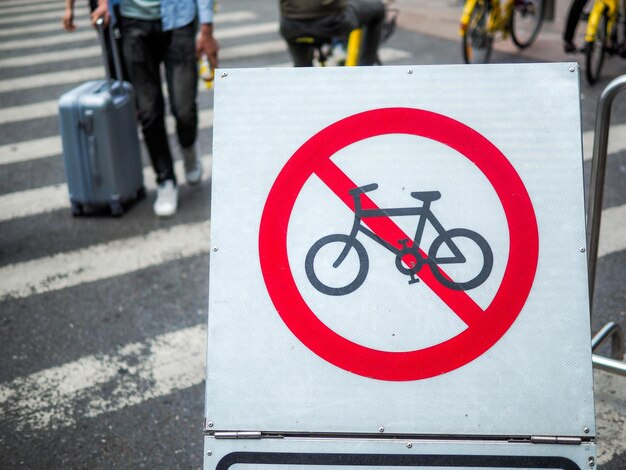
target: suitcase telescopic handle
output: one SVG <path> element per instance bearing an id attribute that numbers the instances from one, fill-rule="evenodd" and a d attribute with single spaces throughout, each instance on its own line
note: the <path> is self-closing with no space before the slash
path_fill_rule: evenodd
<path id="1" fill-rule="evenodd" d="M 104 23 L 104 18 L 101 17 L 96 20 L 96 25 L 98 32 L 99 42 L 100 42 L 103 61 L 105 66 L 106 78 L 110 81 L 113 79 L 106 47 L 106 41 L 108 41 L 112 53 L 116 76 L 119 84 L 123 82 L 121 62 L 114 34 L 114 25 L 110 24 L 108 31 L 108 37 L 106 37 Z"/>

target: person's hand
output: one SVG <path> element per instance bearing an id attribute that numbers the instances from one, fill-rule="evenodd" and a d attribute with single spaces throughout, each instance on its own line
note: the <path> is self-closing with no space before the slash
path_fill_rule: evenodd
<path id="1" fill-rule="evenodd" d="M 69 7 L 66 8 L 66 9 L 62 20 L 64 29 L 69 32 L 72 32 L 76 30 L 76 27 L 74 23 L 74 13 L 73 8 Z"/>
<path id="2" fill-rule="evenodd" d="M 216 69 L 218 65 L 218 55 L 219 45 L 217 41 L 213 36 L 213 24 L 202 24 L 200 34 L 196 46 L 196 55 L 198 59 L 203 55 L 205 55 L 209 61 L 213 69 Z"/>
<path id="3" fill-rule="evenodd" d="M 94 27 L 98 19 L 102 17 L 104 21 L 103 26 L 107 27 L 110 21 L 110 17 L 108 7 L 108 0 L 98 0 L 98 5 L 96 9 L 92 12 L 91 17 L 91 22 Z"/>

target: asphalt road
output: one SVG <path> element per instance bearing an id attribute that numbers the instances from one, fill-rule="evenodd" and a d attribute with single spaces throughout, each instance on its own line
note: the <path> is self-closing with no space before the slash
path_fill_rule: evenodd
<path id="1" fill-rule="evenodd" d="M 203 451 L 204 361 L 208 275 L 211 176 L 208 170 L 200 187 L 180 186 L 180 210 L 173 219 L 159 220 L 153 214 L 154 180 L 145 154 L 144 159 L 148 197 L 131 208 L 121 219 L 100 215 L 73 219 L 68 206 L 57 118 L 57 97 L 81 82 L 103 75 L 96 38 L 87 23 L 84 2 L 77 2 L 78 31 L 70 35 L 61 30 L 62 0 L 0 0 L 0 323 L 0 468 L 201 468 Z M 605 211 L 592 319 L 592 332 L 613 319 L 626 328 L 626 298 L 623 285 L 626 262 L 626 98 L 618 97 L 614 107 L 604 206 Z M 221 3 L 215 26 L 220 43 L 222 68 L 284 66 L 290 59 L 277 32 L 277 1 L 234 0 Z M 459 64 L 462 57 L 454 23 L 441 22 L 436 35 L 427 21 L 431 0 L 402 0 L 401 26 L 385 47 L 385 64 Z M 596 371 L 595 382 L 599 464 L 609 470 L 626 469 L 626 379 Z M 602 82 L 592 88 L 581 81 L 583 126 L 586 149 L 591 143 L 598 95 L 610 80 L 626 69 L 618 59 L 612 59 Z M 499 62 L 529 62 L 539 60 L 572 60 L 556 52 L 554 32 L 547 29 L 536 48 L 552 55 L 540 58 L 530 50 L 519 54 L 503 45 L 492 59 Z M 205 90 L 200 95 L 200 148 L 210 169 L 213 93 Z M 584 169 L 588 183 L 591 162 L 586 158 Z M 441 11 L 457 8 L 448 1 Z"/>

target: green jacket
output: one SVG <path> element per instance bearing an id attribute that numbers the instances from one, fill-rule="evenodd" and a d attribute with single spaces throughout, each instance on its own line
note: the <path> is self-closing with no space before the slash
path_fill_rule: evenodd
<path id="1" fill-rule="evenodd" d="M 335 12 L 340 11 L 346 6 L 346 0 L 280 0 L 280 11 L 281 15 L 287 18 L 297 20 L 309 20 L 319 18 Z"/>

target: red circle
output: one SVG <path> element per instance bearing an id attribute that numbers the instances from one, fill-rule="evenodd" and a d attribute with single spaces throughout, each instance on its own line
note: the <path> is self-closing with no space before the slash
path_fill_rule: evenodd
<path id="1" fill-rule="evenodd" d="M 398 381 L 418 380 L 450 372 L 474 360 L 493 346 L 511 326 L 524 306 L 534 279 L 538 258 L 538 230 L 533 206 L 522 180 L 506 157 L 487 139 L 469 127 L 444 115 L 412 108 L 383 108 L 352 115 L 329 126 L 312 137 L 299 148 L 287 162 L 276 179 L 268 195 L 261 219 L 259 238 L 259 250 L 261 269 L 268 292 L 278 313 L 295 336 L 318 356 L 340 368 L 362 376 L 383 380 Z M 507 220 L 509 235 L 509 254 L 502 282 L 490 304 L 469 327 L 454 337 L 427 348 L 403 352 L 392 352 L 373 349 L 348 340 L 326 326 L 308 306 L 297 288 L 291 271 L 287 254 L 287 227 L 297 196 L 310 176 L 342 148 L 364 139 L 385 134 L 404 134 L 420 136 L 439 142 L 457 151 L 475 164 L 491 183 L 502 204 Z M 465 292 L 449 291 L 446 302 L 454 310 L 466 308 L 472 301 Z"/>

